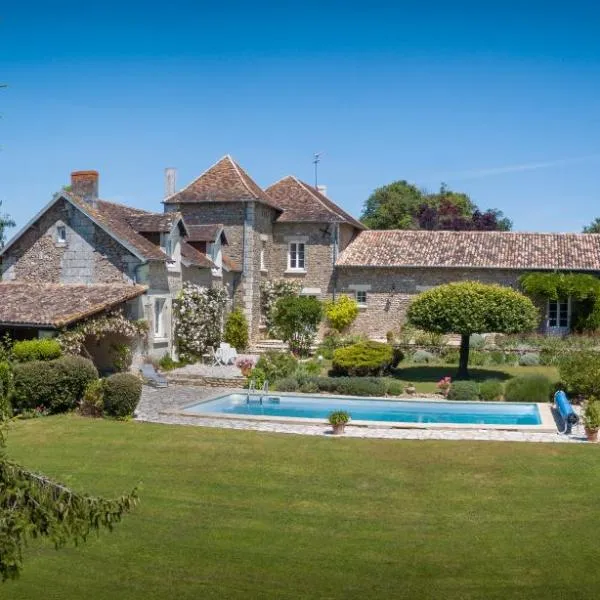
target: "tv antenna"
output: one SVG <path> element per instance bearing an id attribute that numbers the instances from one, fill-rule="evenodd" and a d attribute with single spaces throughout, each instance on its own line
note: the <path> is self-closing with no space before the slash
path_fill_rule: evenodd
<path id="1" fill-rule="evenodd" d="M 318 164 L 320 163 L 321 157 L 324 153 L 324 152 L 320 151 L 322 152 L 314 153 L 313 163 L 314 165 L 315 185 L 315 189 L 317 189 L 318 185 Z"/>

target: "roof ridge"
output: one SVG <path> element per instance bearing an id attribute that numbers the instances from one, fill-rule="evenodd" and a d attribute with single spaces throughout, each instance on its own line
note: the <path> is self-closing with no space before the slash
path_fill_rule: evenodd
<path id="1" fill-rule="evenodd" d="M 511 231 L 489 230 L 438 230 L 416 229 L 370 229 L 365 231 L 371 234 L 384 233 L 400 233 L 423 234 L 451 234 L 453 235 L 478 234 L 511 235 L 524 235 L 528 236 L 532 235 L 543 236 L 565 236 L 570 235 L 590 237 L 595 236 L 600 236 L 600 233 L 566 232 L 546 232 L 524 231 Z"/>
<path id="2" fill-rule="evenodd" d="M 225 156 L 230 162 L 234 168 L 240 179 L 240 180 L 244 186 L 253 197 L 257 199 L 259 198 L 258 194 L 252 190 L 251 190 L 242 173 L 247 177 L 250 177 L 244 170 L 241 166 L 237 164 L 235 160 L 229 154 Z"/>
<path id="3" fill-rule="evenodd" d="M 164 213 L 153 211 L 148 211 L 148 210 L 135 207 L 125 204 L 113 201 L 112 200 L 98 199 L 98 202 L 100 202 L 124 208 L 131 210 L 142 212 L 146 214 L 155 215 L 153 214 L 160 215 L 164 214 Z"/>

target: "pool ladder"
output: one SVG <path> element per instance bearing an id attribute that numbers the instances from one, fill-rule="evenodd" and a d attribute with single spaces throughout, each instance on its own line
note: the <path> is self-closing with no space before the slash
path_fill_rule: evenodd
<path id="1" fill-rule="evenodd" d="M 256 387 L 256 380 L 252 379 L 249 384 L 246 400 L 247 404 L 251 403 L 253 401 L 257 401 L 250 398 L 253 393 L 255 396 L 257 392 Z M 269 384 L 268 380 L 265 380 L 259 397 L 258 401 L 261 405 L 263 402 L 263 398 L 268 397 L 269 389 Z"/>

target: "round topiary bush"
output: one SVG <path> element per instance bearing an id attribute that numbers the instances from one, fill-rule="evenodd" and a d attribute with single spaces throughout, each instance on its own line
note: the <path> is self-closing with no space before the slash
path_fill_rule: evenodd
<path id="1" fill-rule="evenodd" d="M 117 373 L 105 379 L 103 383 L 104 406 L 104 410 L 107 415 L 121 418 L 133 415 L 141 397 L 142 389 L 142 383 L 140 379 L 134 375 L 127 373 Z"/>
<path id="2" fill-rule="evenodd" d="M 67 355 L 49 363 L 55 371 L 57 384 L 60 390 L 60 397 L 55 398 L 49 409 L 53 412 L 62 412 L 76 408 L 79 402 L 83 397 L 88 385 L 97 380 L 99 376 L 98 372 L 92 361 L 80 356 L 75 356 Z"/>
<path id="3" fill-rule="evenodd" d="M 452 383 L 449 391 L 447 397 L 450 400 L 469 401 L 479 399 L 479 392 L 477 383 L 470 381 L 456 381 Z"/>
<path id="4" fill-rule="evenodd" d="M 388 344 L 371 341 L 357 343 L 344 348 L 337 349 L 334 353 L 332 366 L 334 375 L 365 376 L 379 376 L 390 370 L 394 359 L 392 347 Z"/>
<path id="5" fill-rule="evenodd" d="M 519 366 L 538 366 L 540 363 L 540 355 L 536 353 L 524 353 L 519 359 Z"/>
<path id="6" fill-rule="evenodd" d="M 552 385 L 550 381 L 546 376 L 539 374 L 531 374 L 515 377 L 506 383 L 504 396 L 506 401 L 517 402 L 546 402 L 550 400 Z"/>
<path id="7" fill-rule="evenodd" d="M 501 401 L 504 389 L 503 383 L 499 380 L 495 379 L 489 379 L 481 383 L 479 387 L 479 393 L 481 400 L 488 401 Z"/>

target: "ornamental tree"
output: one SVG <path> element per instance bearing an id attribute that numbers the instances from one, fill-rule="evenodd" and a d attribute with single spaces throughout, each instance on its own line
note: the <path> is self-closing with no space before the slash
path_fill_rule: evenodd
<path id="1" fill-rule="evenodd" d="M 276 303 L 274 313 L 274 323 L 281 334 L 283 340 L 287 342 L 292 353 L 303 356 L 308 354 L 315 337 L 320 322 L 322 318 L 322 305 L 316 298 L 307 296 L 288 296 L 279 299 Z"/>
<path id="2" fill-rule="evenodd" d="M 422 293 L 414 299 L 407 311 L 408 320 L 412 325 L 427 331 L 445 334 L 453 333 L 461 335 L 460 357 L 457 378 L 468 379 L 469 339 L 471 334 L 492 332 L 508 334 L 534 330 L 538 322 L 538 312 L 531 300 L 511 288 L 468 281 L 442 285 Z"/>
<path id="3" fill-rule="evenodd" d="M 359 307 L 356 300 L 346 295 L 342 295 L 337 299 L 324 302 L 324 310 L 327 321 L 333 329 L 340 333 L 349 327 L 357 317 L 359 313 Z"/>

